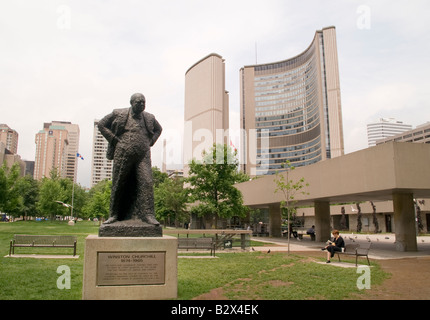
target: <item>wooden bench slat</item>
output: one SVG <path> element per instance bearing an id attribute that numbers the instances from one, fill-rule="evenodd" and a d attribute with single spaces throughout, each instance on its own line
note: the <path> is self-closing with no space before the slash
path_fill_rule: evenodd
<path id="1" fill-rule="evenodd" d="M 34 243 L 43 244 L 52 244 L 53 242 L 57 244 L 73 245 L 74 242 L 78 240 L 76 236 L 68 236 L 46 235 L 42 236 L 30 235 L 15 235 L 14 237 L 15 243 L 20 244 Z"/>
<path id="2" fill-rule="evenodd" d="M 10 250 L 9 255 L 14 252 L 14 247 L 51 247 L 74 248 L 74 257 L 76 254 L 77 236 L 65 235 L 20 235 L 16 234 L 13 239 L 10 243 Z"/>
<path id="3" fill-rule="evenodd" d="M 371 245 L 371 241 L 366 244 L 361 245 L 359 244 L 347 244 L 346 243 L 344 252 L 337 252 L 335 253 L 339 256 L 338 257 L 340 263 L 340 255 L 348 255 L 355 256 L 356 258 L 356 267 L 358 264 L 358 256 L 362 256 L 367 258 L 368 265 L 370 265 L 370 262 L 368 257 L 368 253 L 370 249 Z"/>
<path id="4" fill-rule="evenodd" d="M 215 244 L 212 238 L 178 238 L 178 249 L 209 249 L 211 250 L 211 254 L 215 255 Z"/>

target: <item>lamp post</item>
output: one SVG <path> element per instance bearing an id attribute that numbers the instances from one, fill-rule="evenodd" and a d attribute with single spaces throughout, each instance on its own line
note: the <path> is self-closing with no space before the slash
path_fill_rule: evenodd
<path id="1" fill-rule="evenodd" d="M 71 216 L 73 220 L 73 210 L 74 206 L 73 208 L 74 202 L 74 188 L 75 184 L 72 180 L 72 197 L 71 212 Z"/>

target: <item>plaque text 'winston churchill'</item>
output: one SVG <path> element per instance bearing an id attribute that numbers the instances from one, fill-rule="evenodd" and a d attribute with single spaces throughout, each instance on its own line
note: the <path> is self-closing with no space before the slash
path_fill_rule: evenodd
<path id="1" fill-rule="evenodd" d="M 165 252 L 98 252 L 97 269 L 97 286 L 112 286 L 135 285 L 160 285 L 165 283 Z"/>

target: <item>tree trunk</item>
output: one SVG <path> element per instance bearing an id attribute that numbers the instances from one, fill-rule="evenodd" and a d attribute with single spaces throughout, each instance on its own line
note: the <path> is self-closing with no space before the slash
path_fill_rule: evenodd
<path id="1" fill-rule="evenodd" d="M 361 215 L 362 215 L 361 213 L 361 209 L 359 203 L 356 203 L 357 211 L 358 209 L 357 216 L 357 232 L 361 232 L 362 228 Z"/>
<path id="2" fill-rule="evenodd" d="M 379 233 L 379 224 L 376 214 L 376 207 L 372 201 L 370 201 L 373 211 L 372 215 L 373 217 L 373 223 L 375 227 L 375 231 L 373 232 L 378 233 Z"/>
<path id="3" fill-rule="evenodd" d="M 343 206 L 341 209 L 341 218 L 340 222 L 342 230 L 347 230 L 346 222 L 345 209 Z"/>

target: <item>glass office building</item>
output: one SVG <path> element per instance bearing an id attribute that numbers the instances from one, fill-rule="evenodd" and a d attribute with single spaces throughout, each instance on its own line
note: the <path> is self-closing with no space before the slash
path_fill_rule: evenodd
<path id="1" fill-rule="evenodd" d="M 282 164 L 288 161 L 296 167 L 308 165 L 327 159 L 333 158 L 344 154 L 343 132 L 336 37 L 335 27 L 329 27 L 317 31 L 311 44 L 304 52 L 292 58 L 282 61 L 272 63 L 247 66 L 240 69 L 241 89 L 240 105 L 241 121 L 241 159 L 243 171 L 252 176 L 270 174 L 283 170 Z"/>

